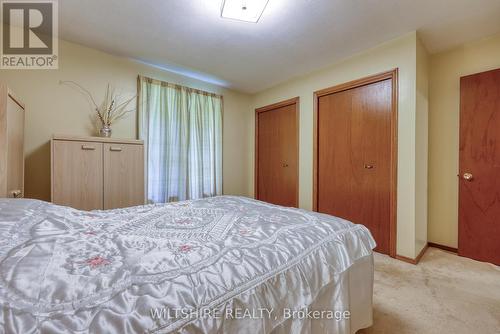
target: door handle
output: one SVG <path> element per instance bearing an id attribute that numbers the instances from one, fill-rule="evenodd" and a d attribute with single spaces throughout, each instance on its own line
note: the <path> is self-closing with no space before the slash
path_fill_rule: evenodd
<path id="1" fill-rule="evenodd" d="M 282 166 L 285 168 L 290 166 L 286 163 L 283 163 Z"/>
<path id="2" fill-rule="evenodd" d="M 469 182 L 471 182 L 473 179 L 473 175 L 470 173 L 464 173 L 462 177 L 463 177 L 463 179 Z"/>
<path id="3" fill-rule="evenodd" d="M 364 167 L 366 169 L 372 169 L 375 167 L 373 165 L 365 164 Z"/>
<path id="4" fill-rule="evenodd" d="M 111 146 L 110 149 L 110 151 L 117 152 L 121 152 L 122 150 L 122 148 L 120 147 L 115 147 Z"/>
<path id="5" fill-rule="evenodd" d="M 83 150 L 95 150 L 95 147 L 90 145 L 82 145 L 81 148 Z"/>

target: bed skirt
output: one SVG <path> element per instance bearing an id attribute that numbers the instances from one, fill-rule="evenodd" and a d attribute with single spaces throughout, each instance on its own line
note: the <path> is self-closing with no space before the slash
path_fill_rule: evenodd
<path id="1" fill-rule="evenodd" d="M 313 295 L 308 287 L 302 285 L 304 280 L 290 280 L 293 276 L 288 273 L 282 273 L 272 278 L 267 282 L 234 298 L 221 307 L 216 313 L 223 316 L 215 317 L 199 318 L 176 331 L 174 333 L 197 333 L 203 329 L 216 329 L 215 333 L 224 333 L 253 334 L 257 333 L 286 334 L 353 334 L 361 329 L 370 327 L 373 323 L 372 310 L 374 271 L 373 255 L 371 254 L 357 260 L 346 270 L 334 276 L 317 294 Z M 318 272 L 318 279 L 325 278 L 326 273 Z M 298 301 L 303 301 L 302 308 L 296 307 Z M 289 291 L 279 296 L 276 291 Z M 266 300 L 261 300 L 260 296 L 267 296 Z M 172 333 L 167 330 L 160 333 Z M 270 293 L 275 294 L 269 299 Z M 310 276 L 310 272 L 303 275 Z"/>

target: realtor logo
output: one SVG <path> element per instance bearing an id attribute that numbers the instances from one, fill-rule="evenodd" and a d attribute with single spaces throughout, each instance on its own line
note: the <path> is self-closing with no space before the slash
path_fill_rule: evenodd
<path id="1" fill-rule="evenodd" d="M 1 56 L 0 69 L 58 69 L 58 44 L 57 31 L 58 27 L 57 2 L 54 0 L 36 1 L 8 0 L 1 0 L 1 7 L 2 28 L 1 35 Z"/>

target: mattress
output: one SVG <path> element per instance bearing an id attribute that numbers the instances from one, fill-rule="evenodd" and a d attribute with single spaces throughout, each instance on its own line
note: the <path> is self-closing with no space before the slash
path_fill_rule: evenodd
<path id="1" fill-rule="evenodd" d="M 330 216 L 297 209 L 280 207 L 242 197 L 222 196 L 206 199 L 105 211 L 81 211 L 36 200 L 0 200 L 0 327 L 6 333 L 277 333 L 301 332 L 350 333 L 370 325 L 373 276 L 372 250 L 376 244 L 367 228 Z M 324 312 L 316 317 L 310 313 L 314 310 Z"/>

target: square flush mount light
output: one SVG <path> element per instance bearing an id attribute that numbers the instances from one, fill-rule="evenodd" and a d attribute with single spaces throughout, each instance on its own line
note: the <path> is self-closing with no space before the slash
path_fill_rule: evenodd
<path id="1" fill-rule="evenodd" d="M 263 12 L 266 7 L 269 0 L 223 0 L 221 11 L 221 17 L 231 19 L 255 23 L 258 22 Z"/>

